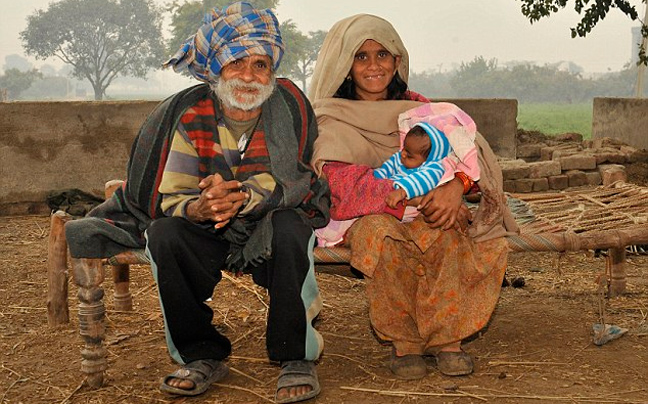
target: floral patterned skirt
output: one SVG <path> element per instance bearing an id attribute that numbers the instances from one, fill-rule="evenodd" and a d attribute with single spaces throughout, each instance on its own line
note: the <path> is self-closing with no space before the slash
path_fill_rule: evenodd
<path id="1" fill-rule="evenodd" d="M 351 264 L 366 276 L 370 321 L 377 335 L 383 340 L 392 342 L 399 355 L 418 354 L 458 341 L 475 333 L 486 325 L 496 305 L 507 263 L 508 247 L 506 239 L 500 238 L 478 243 L 454 230 L 445 231 L 431 228 L 420 217 L 409 223 L 402 223 L 389 215 L 368 215 L 357 221 L 349 231 L 347 240 L 351 248 Z"/>

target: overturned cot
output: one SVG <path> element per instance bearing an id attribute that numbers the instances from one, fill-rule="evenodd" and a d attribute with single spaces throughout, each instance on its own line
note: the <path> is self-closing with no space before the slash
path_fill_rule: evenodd
<path id="1" fill-rule="evenodd" d="M 610 186 L 553 193 L 510 195 L 509 204 L 521 228 L 521 235 L 507 237 L 511 251 L 552 251 L 559 252 L 598 249 L 608 249 L 607 266 L 610 274 L 608 295 L 613 297 L 624 292 L 626 284 L 624 264 L 626 246 L 638 244 L 648 244 L 648 188 L 624 183 L 615 183 Z M 72 259 L 73 279 L 78 288 L 80 333 L 84 342 L 82 352 L 82 372 L 91 388 L 103 385 L 104 373 L 107 368 L 106 353 L 103 343 L 105 336 L 103 292 L 102 284 L 105 276 L 105 265 L 111 265 L 115 289 L 114 304 L 116 310 L 132 310 L 132 296 L 129 290 L 129 265 L 134 264 L 149 264 L 143 250 L 131 250 L 104 260 L 96 259 Z M 52 215 L 50 233 L 48 241 L 48 322 L 53 326 L 69 322 L 67 298 L 67 246 L 63 229 L 64 224 L 71 217 L 60 210 Z M 348 264 L 351 258 L 351 250 L 345 247 L 315 248 L 314 255 L 316 264 Z M 114 189 L 115 183 L 107 184 L 107 193 Z"/>

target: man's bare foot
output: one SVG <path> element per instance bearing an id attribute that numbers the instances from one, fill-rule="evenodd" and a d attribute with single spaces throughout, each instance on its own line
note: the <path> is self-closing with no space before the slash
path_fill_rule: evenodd
<path id="1" fill-rule="evenodd" d="M 311 391 L 312 391 L 312 387 L 309 385 L 301 385 L 303 386 L 290 387 L 279 389 L 276 394 L 276 399 L 280 402 L 288 398 L 292 398 L 305 395 Z"/>
<path id="2" fill-rule="evenodd" d="M 314 362 L 305 360 L 295 360 L 291 361 L 285 361 L 281 363 L 281 371 L 278 379 L 275 400 L 278 403 L 289 403 L 307 400 L 318 395 L 320 391 L 320 388 Z"/>

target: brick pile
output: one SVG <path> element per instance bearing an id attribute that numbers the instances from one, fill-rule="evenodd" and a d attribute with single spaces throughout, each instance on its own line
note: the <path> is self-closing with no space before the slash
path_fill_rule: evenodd
<path id="1" fill-rule="evenodd" d="M 583 140 L 580 134 L 571 133 L 550 137 L 534 132 L 522 131 L 518 136 L 516 159 L 500 159 L 499 162 L 502 169 L 505 191 L 515 193 L 542 192 L 552 190 L 561 190 L 573 187 L 606 185 L 619 181 L 627 181 L 625 164 L 641 162 L 648 162 L 648 151 L 637 149 L 612 138 L 600 138 L 592 140 Z"/>

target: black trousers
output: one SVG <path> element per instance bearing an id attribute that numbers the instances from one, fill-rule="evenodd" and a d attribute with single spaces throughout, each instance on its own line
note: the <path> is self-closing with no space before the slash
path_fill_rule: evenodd
<path id="1" fill-rule="evenodd" d="M 221 272 L 228 254 L 229 243 L 183 218 L 168 217 L 155 220 L 146 231 L 147 249 L 157 283 L 169 351 L 173 359 L 182 364 L 201 359 L 225 359 L 231 352 L 231 342 L 212 325 L 213 310 L 204 302 L 212 296 L 215 287 L 222 278 Z M 257 267 L 249 268 L 255 283 L 268 289 L 270 299 L 266 335 L 266 342 L 269 358 L 276 361 L 297 360 L 303 359 L 316 360 L 323 348 L 322 338 L 312 326 L 312 321 L 321 308 L 321 301 L 314 274 L 314 263 L 312 255 L 314 236 L 313 230 L 292 209 L 273 212 L 273 226 L 272 259 Z"/>

